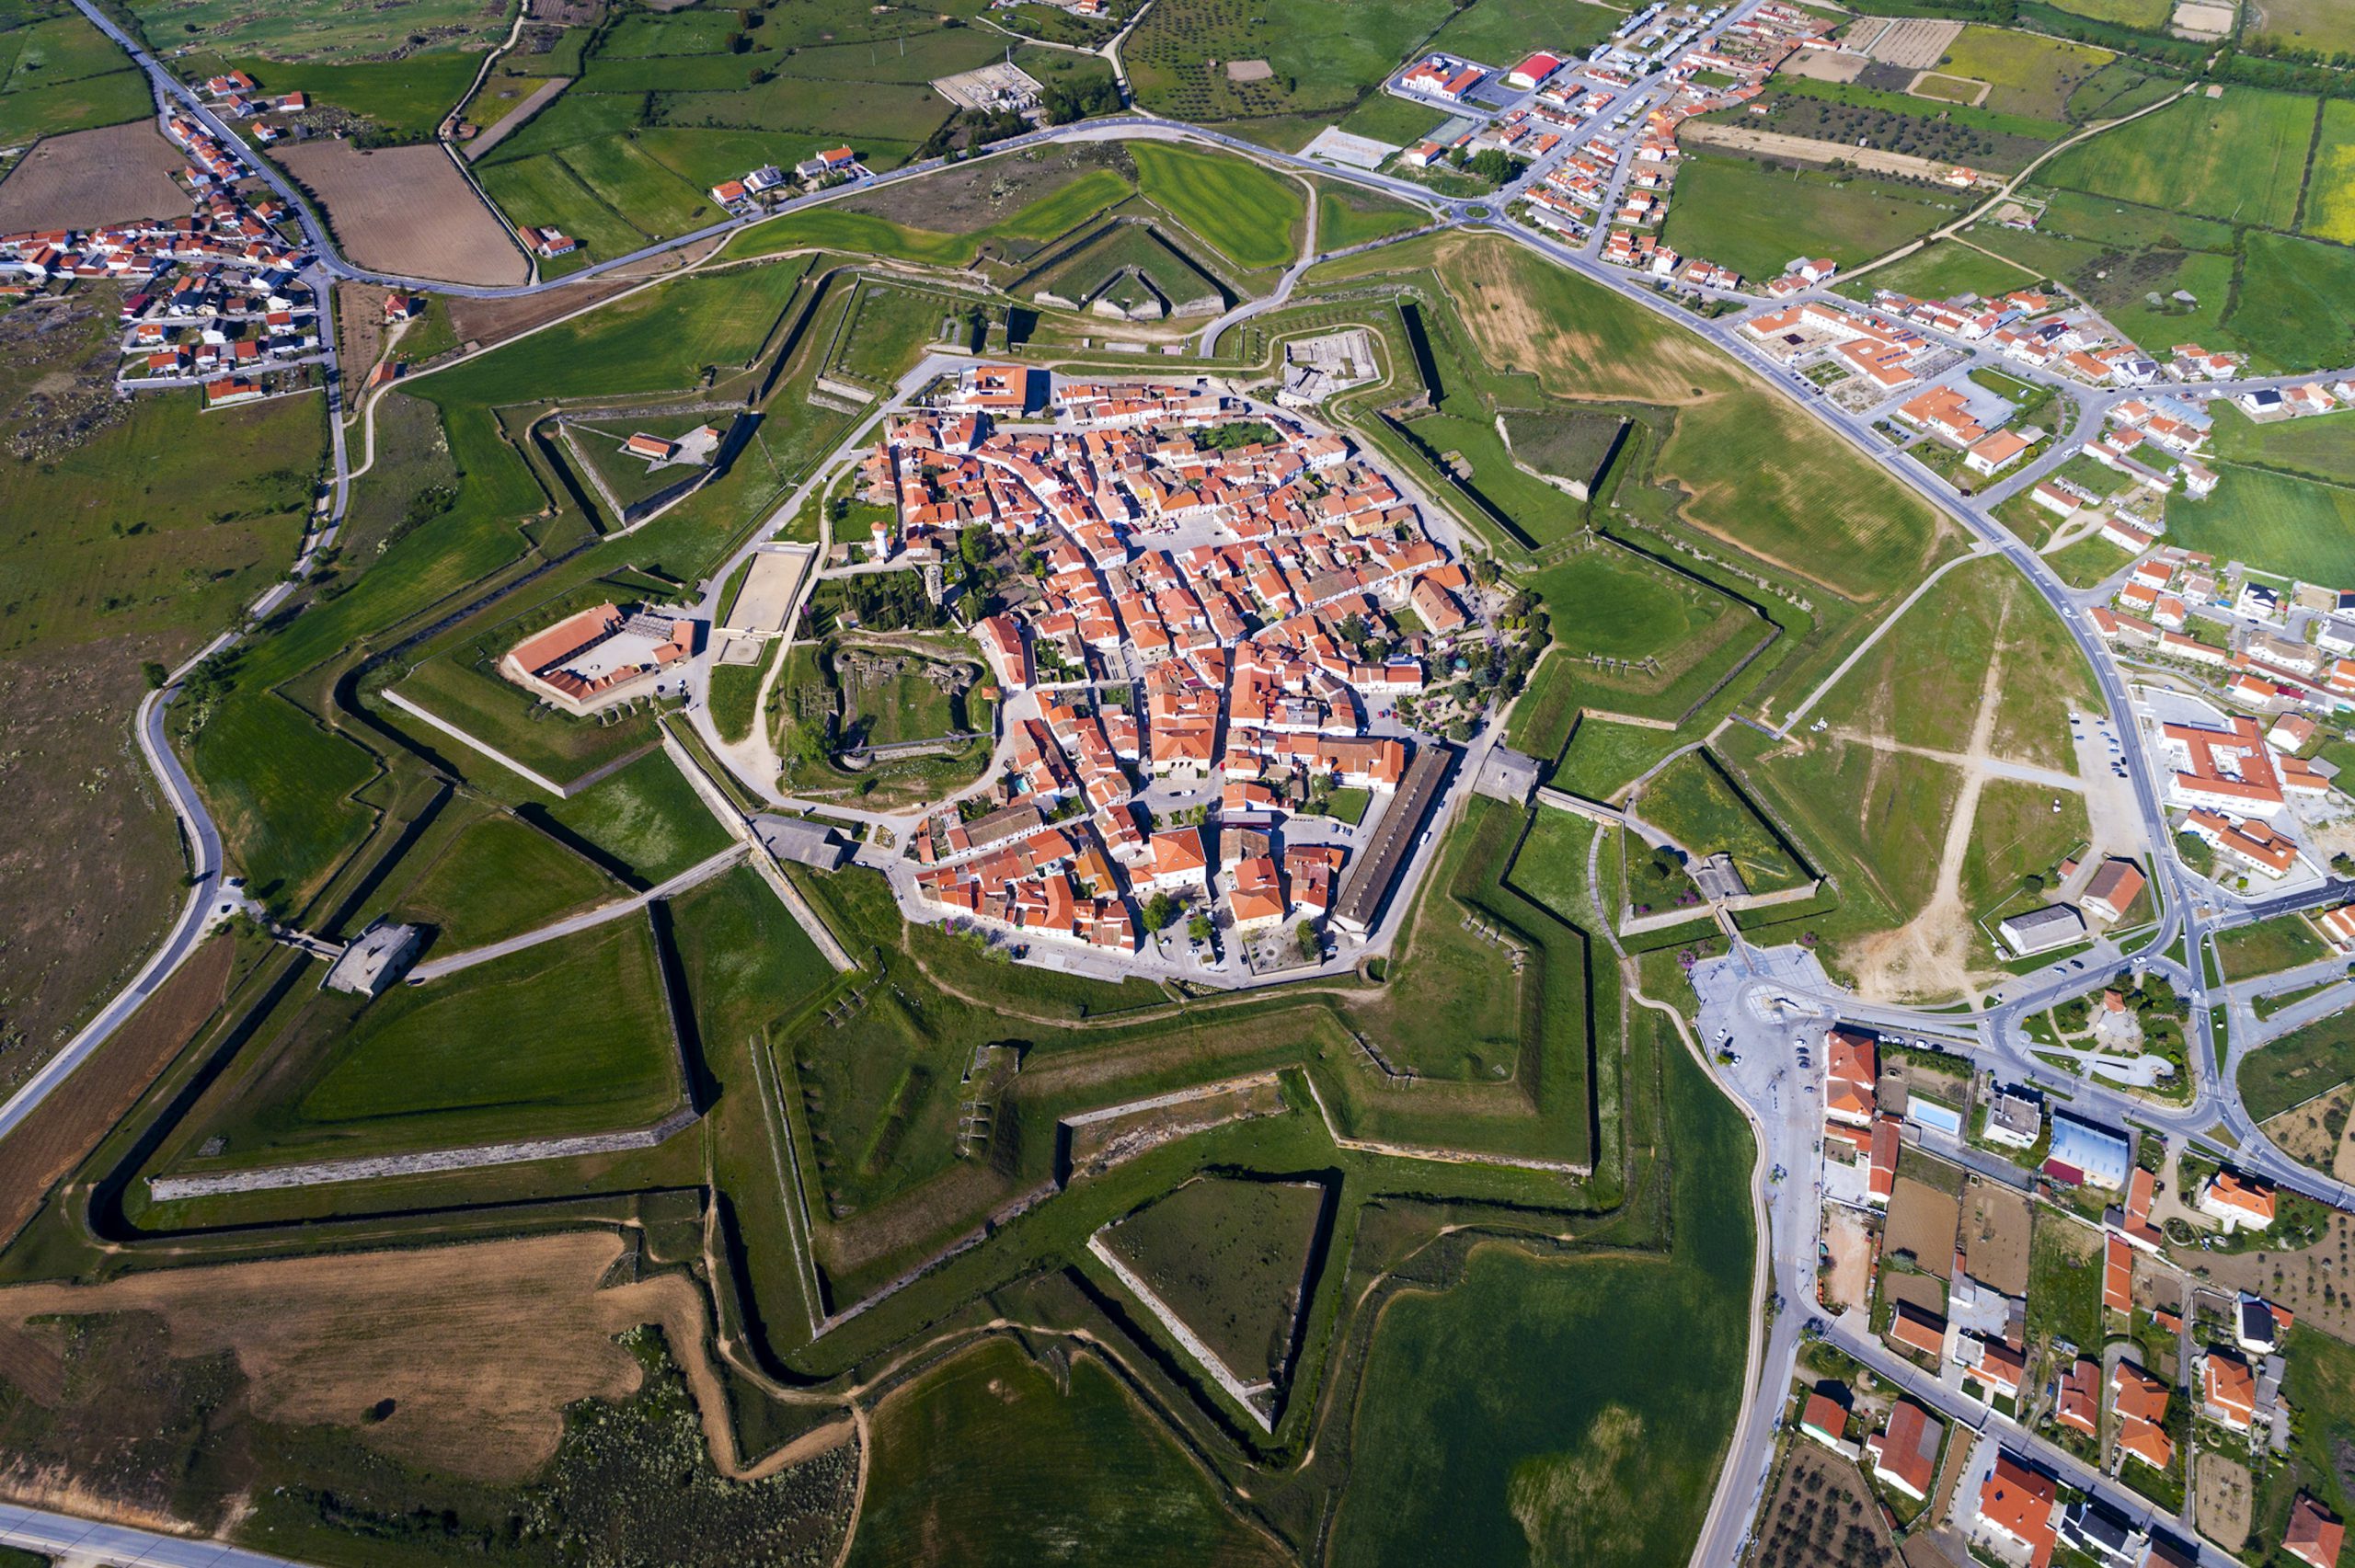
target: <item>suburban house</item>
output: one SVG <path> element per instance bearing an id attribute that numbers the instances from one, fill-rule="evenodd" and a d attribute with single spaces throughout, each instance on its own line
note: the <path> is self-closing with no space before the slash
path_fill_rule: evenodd
<path id="1" fill-rule="evenodd" d="M 1890 1411 L 1885 1429 L 1868 1439 L 1866 1446 L 1875 1475 L 1894 1488 L 1917 1500 L 1926 1500 L 1935 1483 L 1936 1461 L 1945 1433 L 1944 1424 L 1910 1401 L 1900 1401 Z"/>
<path id="2" fill-rule="evenodd" d="M 2057 1535 L 2052 1521 L 2058 1499 L 2057 1485 L 2051 1478 L 2031 1470 L 2008 1452 L 2002 1452 L 1980 1492 L 1976 1505 L 1977 1520 L 1992 1532 L 2027 1552 L 2033 1568 L 2047 1568 L 2057 1545 Z"/>

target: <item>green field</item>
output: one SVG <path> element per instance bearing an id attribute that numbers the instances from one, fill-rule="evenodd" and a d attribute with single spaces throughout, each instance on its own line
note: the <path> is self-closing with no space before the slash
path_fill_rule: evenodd
<path id="1" fill-rule="evenodd" d="M 470 87 L 480 63 L 478 55 L 437 51 L 374 63 L 282 63 L 256 55 L 222 56 L 192 55 L 175 63 L 184 74 L 200 77 L 230 69 L 245 69 L 269 93 L 303 91 L 321 101 L 378 123 L 385 129 L 416 138 L 429 137 Z"/>
<path id="2" fill-rule="evenodd" d="M 2228 983 L 2249 979 L 2327 957 L 2331 951 L 2302 916 L 2291 913 L 2222 932 L 2213 939 Z"/>
<path id="3" fill-rule="evenodd" d="M 2162 26 L 2172 13 L 2171 0 L 2053 0 L 2056 8 L 2075 15 L 2132 28 L 2150 29 Z"/>
<path id="4" fill-rule="evenodd" d="M 2210 450 L 2215 458 L 2229 463 L 2285 470 L 2343 485 L 2355 486 L 2355 410 L 2260 424 L 2247 418 L 2230 401 L 2219 400 L 2210 406 L 2212 426 Z"/>
<path id="5" fill-rule="evenodd" d="M 1214 1485 L 1090 1354 L 1074 1356 L 1066 1388 L 1006 1339 L 992 1339 L 959 1355 L 884 1402 L 875 1418 L 868 1501 L 848 1560 L 853 1568 L 902 1564 L 918 1553 L 940 1562 L 980 1563 L 1118 1562 L 1145 1565 L 1243 1568 L 1284 1561 L 1272 1544 L 1236 1518 Z"/>
<path id="6" fill-rule="evenodd" d="M 2301 233 L 2344 245 L 2355 244 L 2355 103 L 2337 97 L 2324 100 L 2319 132 L 2308 173 L 2300 225 Z"/>
<path id="7" fill-rule="evenodd" d="M 1901 744 L 1937 750 L 1967 750 L 1991 665 L 2000 648 L 2002 661 L 1991 748 L 1994 753 L 2070 772 L 2074 766 L 2066 712 L 2093 703 L 2091 672 L 2062 622 L 2008 566 L 1992 559 L 1954 568 L 1868 649 L 1815 711 L 1836 728 L 1888 737 Z"/>
<path id="8" fill-rule="evenodd" d="M 301 1001 L 272 1063 L 210 1124 L 228 1160 L 243 1164 L 449 1148 L 522 1136 L 562 1136 L 641 1126 L 658 1120 L 678 1099 L 681 1088 L 652 936 L 643 916 L 631 915 L 574 938 L 525 950 L 420 986 L 397 986 L 373 1003 L 322 990 Z"/>
<path id="9" fill-rule="evenodd" d="M 2318 106 L 2312 98 L 2234 86 L 2216 99 L 2195 96 L 2073 147 L 2039 172 L 2051 184 L 2154 207 L 2282 230 L 2292 226 Z"/>
<path id="10" fill-rule="evenodd" d="M 1327 1194 L 1322 1186 L 1207 1176 L 1189 1184 L 1118 1224 L 1104 1236 L 1109 1248 L 1143 1279 L 1149 1288 L 1243 1381 L 1281 1380 L 1288 1368 L 1296 1314 L 1312 1282 L 1304 1276 Z"/>
<path id="11" fill-rule="evenodd" d="M 1683 255 L 1711 259 L 1752 278 L 1774 278 L 1795 256 L 1824 256 L 1849 266 L 1877 257 L 1961 215 L 1968 206 L 1966 199 L 1843 171 L 1777 171 L 1749 158 L 1703 153 L 1685 159 L 1662 236 Z"/>
<path id="12" fill-rule="evenodd" d="M 2259 0 L 2244 25 L 2250 36 L 2261 35 L 2289 42 L 2296 47 L 2332 53 L 2355 48 L 2355 17 L 2336 0 Z"/>
<path id="13" fill-rule="evenodd" d="M 40 15 L 49 8 L 20 6 L 0 9 L 0 145 L 146 118 L 155 107 L 144 74 L 132 68 L 125 54 L 78 13 L 58 7 L 58 14 Z"/>
<path id="14" fill-rule="evenodd" d="M 1724 772 L 1705 750 L 1694 750 L 1679 757 L 1645 784 L 1634 807 L 1637 814 L 1699 858 L 1723 852 L 1731 855 L 1749 891 L 1763 894 L 1805 884 L 1808 873 Z"/>
<path id="15" fill-rule="evenodd" d="M 1555 639 L 1571 655 L 1628 660 L 1657 659 L 1672 670 L 1691 661 L 1679 656 L 1696 647 L 1705 652 L 1735 606 L 1716 591 L 1652 566 L 1629 553 L 1607 549 L 1586 550 L 1526 579 L 1526 587 L 1543 600 L 1552 612 Z"/>
<path id="16" fill-rule="evenodd" d="M 1986 82 L 1992 89 L 1983 107 L 1999 112 L 2053 120 L 2065 120 L 2071 95 L 2113 60 L 2109 52 L 2014 29 L 1970 26 L 1949 44 L 1936 69 L 1945 74 Z"/>
<path id="17" fill-rule="evenodd" d="M 547 807 L 549 818 L 615 861 L 631 876 L 649 887 L 663 882 L 726 848 L 731 839 L 667 755 L 658 750 L 648 753 L 588 790 Z"/>
<path id="18" fill-rule="evenodd" d="M 688 995 L 707 1046 L 720 1047 L 790 1015 L 835 981 L 836 973 L 764 878 L 748 865 L 740 865 L 688 891 L 670 903 L 671 925 Z"/>
<path id="19" fill-rule="evenodd" d="M 2355 1017 L 2341 1013 L 2247 1051 L 2238 1063 L 2237 1081 L 2249 1116 L 2260 1122 L 2355 1078 Z"/>
<path id="20" fill-rule="evenodd" d="M 2204 501 L 2173 498 L 2167 509 L 2169 537 L 2188 548 L 2241 561 L 2258 570 L 2320 582 L 2355 580 L 2355 489 L 2251 468 L 2223 465 L 2215 491 Z"/>
<path id="21" fill-rule="evenodd" d="M 1400 147 L 1412 146 L 1445 123 L 1448 117 L 1443 111 L 1380 92 L 1373 92 L 1338 123 L 1346 132 Z"/>
<path id="22" fill-rule="evenodd" d="M 1621 434 L 1625 423 L 1619 417 L 1563 409 L 1535 411 L 1509 411 L 1504 414 L 1505 430 L 1514 458 L 1544 473 L 1591 487 L 1600 477 L 1602 467 Z"/>
<path id="23" fill-rule="evenodd" d="M 1430 220 L 1425 212 L 1408 204 L 1326 180 L 1319 180 L 1315 248 L 1321 253 L 1329 253 L 1419 227 Z"/>
<path id="24" fill-rule="evenodd" d="M 1868 301 L 1875 290 L 1883 288 L 1930 300 L 1947 301 L 1967 293 L 1992 299 L 2018 289 L 2034 287 L 2042 275 L 1972 247 L 1951 241 L 1938 241 L 1898 261 L 1838 285 L 1835 291 L 1855 300 Z"/>
<path id="25" fill-rule="evenodd" d="M 2257 359 L 2289 371 L 2343 368 L 2355 352 L 2355 324 L 2343 305 L 2355 287 L 2355 250 L 2305 239 L 2253 231 L 2246 236 L 2245 258 L 2233 305 L 2223 321 L 2234 340 Z"/>
<path id="26" fill-rule="evenodd" d="M 1625 20 L 1625 14 L 1590 0 L 1471 0 L 1428 41 L 1424 51 L 1446 52 L 1503 70 L 1541 48 L 1567 59 L 1582 58 Z"/>
<path id="27" fill-rule="evenodd" d="M 1358 1565 L 1532 1562 L 1597 1568 L 1682 1568 L 1693 1551 L 1740 1393 L 1752 1245 L 1742 1195 L 1752 1150 L 1744 1127 L 1686 1053 L 1671 1042 L 1663 1049 L 1674 1249 L 1671 1259 L 1535 1259 L 1499 1242 L 1475 1246 L 1459 1279 L 1444 1289 L 1407 1291 L 1384 1312 L 1370 1349 L 1354 1421 L 1350 1478 L 1333 1532 L 1332 1561 Z"/>
<path id="28" fill-rule="evenodd" d="M 1242 269 L 1254 270 L 1283 266 L 1299 257 L 1306 201 L 1298 182 L 1240 158 L 1150 142 L 1133 143 L 1140 192 Z"/>
<path id="29" fill-rule="evenodd" d="M 247 54 L 281 61 L 362 61 L 417 52 L 480 52 L 495 41 L 503 25 L 505 6 L 497 0 L 408 0 L 397 8 L 350 5 L 344 0 L 282 0 L 263 10 L 232 0 L 129 0 L 126 6 L 158 52 L 184 45 L 224 54 Z"/>
<path id="30" fill-rule="evenodd" d="M 1333 114 L 1354 106 L 1452 15 L 1446 0 L 1293 0 L 1280 10 L 1251 6 L 1244 0 L 1166 0 L 1150 7 L 1122 49 L 1138 104 L 1153 112 L 1196 122 L 1287 115 Z M 1265 60 L 1273 74 L 1264 82 L 1234 82 L 1219 62 Z"/>
<path id="31" fill-rule="evenodd" d="M 622 897 L 622 888 L 598 869 L 543 832 L 504 813 L 479 818 L 453 836 L 397 899 L 398 919 L 434 927 L 439 947 L 453 950 L 494 943 L 546 924 L 568 912 L 603 898 Z"/>

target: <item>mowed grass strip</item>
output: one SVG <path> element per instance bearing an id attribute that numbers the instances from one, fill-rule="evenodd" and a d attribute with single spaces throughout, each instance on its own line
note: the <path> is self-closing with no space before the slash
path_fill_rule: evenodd
<path id="1" fill-rule="evenodd" d="M 2237 1067 L 2237 1080 L 2245 1104 L 2252 1117 L 2261 1122 L 2355 1078 L 2355 1014 L 2341 1013 L 2246 1052 Z"/>
<path id="2" fill-rule="evenodd" d="M 1242 158 L 1141 141 L 1132 146 L 1141 193 L 1242 269 L 1256 270 L 1284 266 L 1298 257 L 1307 200 L 1297 183 Z"/>
<path id="3" fill-rule="evenodd" d="M 2306 97 L 2234 86 L 2216 99 L 2196 95 L 2068 149 L 2039 176 L 2051 184 L 2154 207 L 2277 229 L 2290 229 L 2295 219 L 2307 154 L 2316 121 L 2317 101 Z"/>

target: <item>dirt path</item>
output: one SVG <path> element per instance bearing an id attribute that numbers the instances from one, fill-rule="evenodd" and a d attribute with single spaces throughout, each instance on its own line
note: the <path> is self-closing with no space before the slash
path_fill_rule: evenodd
<path id="1" fill-rule="evenodd" d="M 1693 120 L 1683 126 L 1679 139 L 1689 143 L 1721 146 L 1821 165 L 1839 159 L 1872 172 L 1931 181 L 1944 186 L 1956 165 L 1951 162 L 1796 135 Z M 1992 177 L 1981 176 L 1982 183 Z"/>
<path id="2" fill-rule="evenodd" d="M 1962 776 L 1942 850 L 1935 890 L 1924 910 L 1904 926 L 1865 941 L 1856 956 L 1857 994 L 1867 1001 L 1893 1001 L 1968 992 L 1972 983 L 1968 965 L 1970 920 L 1961 895 L 1961 877 L 1971 840 L 1980 796 L 1991 774 L 1992 741 L 2000 707 L 2003 619 L 2008 619 L 2008 600 L 2004 618 L 1999 619 L 1968 749 L 1959 761 Z"/>
<path id="3" fill-rule="evenodd" d="M 2081 794 L 2088 788 L 2085 780 L 2063 771 L 2026 761 L 1992 755 L 1981 756 L 1899 742 L 1887 736 L 1837 727 L 1829 732 L 1832 739 L 1890 752 L 1921 757 L 1989 778 L 2008 779 Z"/>

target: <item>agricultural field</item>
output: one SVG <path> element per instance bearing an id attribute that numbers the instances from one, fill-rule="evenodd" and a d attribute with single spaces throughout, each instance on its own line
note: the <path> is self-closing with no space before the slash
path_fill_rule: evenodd
<path id="1" fill-rule="evenodd" d="M 2073 94 L 2114 59 L 2109 52 L 2015 29 L 1969 26 L 1947 46 L 1936 69 L 1944 74 L 1987 84 L 1991 87 L 1982 106 L 1997 112 L 2049 120 L 2065 120 Z"/>
<path id="2" fill-rule="evenodd" d="M 1753 278 L 1775 277 L 1795 255 L 1819 255 L 1850 265 L 1878 256 L 1963 214 L 1970 203 L 1959 193 L 1938 192 L 1846 171 L 1775 168 L 1752 158 L 1702 153 L 1684 161 L 1662 237 L 1684 255 L 1706 258 Z"/>
<path id="3" fill-rule="evenodd" d="M 2355 244 L 2355 103 L 2333 97 L 2323 102 L 2320 126 L 2306 181 L 2306 190 L 2299 227 L 2302 234 L 2344 245 Z"/>
<path id="4" fill-rule="evenodd" d="M 2306 157 L 2316 126 L 2317 103 L 2311 98 L 2235 86 L 2215 99 L 2195 95 L 2125 126 L 2079 143 L 2038 172 L 2039 178 L 2057 186 L 2161 209 L 2280 230 L 2294 227 Z"/>
<path id="5" fill-rule="evenodd" d="M 127 8 L 157 51 L 181 45 L 226 55 L 247 55 L 288 62 L 356 62 L 394 59 L 419 52 L 483 51 L 498 40 L 507 8 L 497 0 L 411 0 L 395 11 L 346 0 L 284 0 L 262 12 L 232 0 L 128 0 Z"/>
<path id="6" fill-rule="evenodd" d="M 424 52 L 378 63 L 282 63 L 255 55 L 225 56 L 197 52 L 175 58 L 174 64 L 185 79 L 198 80 L 233 69 L 243 69 L 270 93 L 303 91 L 320 103 L 358 118 L 399 143 L 429 139 L 472 86 L 480 64 L 479 55 L 454 52 Z"/>
<path id="7" fill-rule="evenodd" d="M 1199 122 L 1289 116 L 1335 116 L 1353 107 L 1455 13 L 1442 0 L 1299 0 L 1278 13 L 1257 10 L 1244 0 L 1178 0 L 1149 9 L 1122 49 L 1138 103 L 1154 112 Z M 1238 79 L 1225 63 L 1263 60 L 1270 69 L 1262 80 Z"/>
<path id="8" fill-rule="evenodd" d="M 2355 250 L 2292 236 L 2251 231 L 2246 237 L 2245 258 L 2233 305 L 2223 323 L 2234 339 L 2256 359 L 2290 370 L 2339 368 L 2355 353 L 2355 326 L 2340 304 L 2355 286 Z"/>
<path id="9" fill-rule="evenodd" d="M 439 147 L 417 146 L 362 151 L 345 140 L 327 140 L 283 149 L 278 160 L 318 200 L 341 248 L 356 262 L 396 275 L 493 286 L 519 285 L 529 279 L 529 260 Z"/>
<path id="10" fill-rule="evenodd" d="M 1405 203 L 1328 181 L 1318 181 L 1317 226 L 1314 243 L 1320 253 L 1340 250 L 1420 226 L 1428 220 L 1422 212 Z"/>
<path id="11" fill-rule="evenodd" d="M 2287 471 L 2342 485 L 2355 485 L 2355 411 L 2260 424 L 2249 419 L 2229 402 L 2221 401 L 2210 406 L 2213 422 L 2211 449 L 2216 457 L 2227 463 Z"/>
<path id="12" fill-rule="evenodd" d="M 63 228 L 83 229 L 134 218 L 177 216 L 186 206 L 186 194 L 171 177 L 186 161 L 148 120 L 139 120 L 118 126 L 73 132 L 41 139 L 0 181 L 0 232 Z"/>
<path id="13" fill-rule="evenodd" d="M 2247 36 L 2261 36 L 2290 43 L 2295 47 L 2331 54 L 2355 48 L 2355 18 L 2332 0 L 2254 0 L 2243 29 Z"/>
<path id="14" fill-rule="evenodd" d="M 1869 301 L 1874 292 L 1884 288 L 1927 299 L 1947 301 L 1970 294 L 1992 298 L 2040 282 L 2042 275 L 1983 251 L 1951 241 L 1939 241 L 1898 261 L 1836 287 L 1836 292 L 1855 300 Z"/>
<path id="15" fill-rule="evenodd" d="M 1623 22 L 1625 15 L 1591 0 L 1472 0 L 1433 35 L 1423 48 L 1476 61 L 1504 70 L 1534 51 L 1542 48 L 1565 58 L 1582 57 Z"/>
<path id="16" fill-rule="evenodd" d="M 0 144 L 7 145 L 148 118 L 154 104 L 144 74 L 132 67 L 128 58 L 79 14 L 64 7 L 28 5 L 0 10 Z"/>

